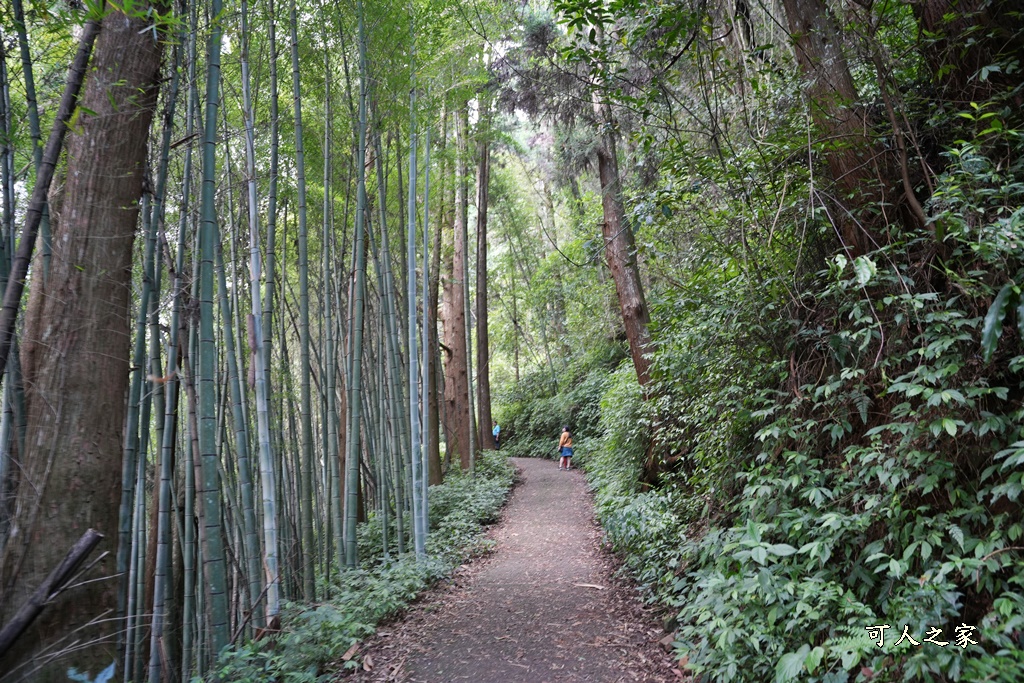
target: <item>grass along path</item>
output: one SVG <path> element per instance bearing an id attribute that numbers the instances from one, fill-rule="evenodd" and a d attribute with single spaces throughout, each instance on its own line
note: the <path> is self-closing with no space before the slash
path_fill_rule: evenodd
<path id="1" fill-rule="evenodd" d="M 369 669 L 357 675 L 356 680 L 446 683 L 450 681 L 543 683 L 558 682 L 677 681 L 673 659 L 657 645 L 663 634 L 651 612 L 643 608 L 632 588 L 613 576 L 616 560 L 602 549 L 591 500 L 581 473 L 558 471 L 557 462 L 537 459 L 513 459 L 521 477 L 501 521 L 491 533 L 497 544 L 494 552 L 460 571 L 454 582 L 429 594 L 402 621 L 382 627 L 361 654 Z"/>

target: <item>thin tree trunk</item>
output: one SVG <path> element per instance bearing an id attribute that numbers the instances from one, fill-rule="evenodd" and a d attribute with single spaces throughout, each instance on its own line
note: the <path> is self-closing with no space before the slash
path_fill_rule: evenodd
<path id="1" fill-rule="evenodd" d="M 207 45 L 208 65 L 203 150 L 203 178 L 201 196 L 201 217 L 199 247 L 199 367 L 198 378 L 200 459 L 201 463 L 201 488 L 199 495 L 200 534 L 203 556 L 202 566 L 209 623 L 208 640 L 214 657 L 229 643 L 230 637 L 226 563 L 222 534 L 222 518 L 220 490 L 216 383 L 218 379 L 214 308 L 214 260 L 219 241 L 215 200 L 216 150 L 220 81 L 220 53 L 223 28 L 220 22 L 214 22 Z M 211 16 L 219 17 L 222 7 L 222 0 L 213 0 Z"/>
<path id="2" fill-rule="evenodd" d="M 417 346 L 416 267 L 416 209 L 417 155 L 418 141 L 416 120 L 415 21 L 410 28 L 410 59 L 411 65 L 409 175 L 408 183 L 407 256 L 406 278 L 407 292 L 406 302 L 408 315 L 407 329 L 409 420 L 411 434 L 410 454 L 412 469 L 414 536 L 414 549 L 417 556 L 425 556 L 426 530 L 424 473 L 421 440 L 419 376 L 419 355 Z"/>
<path id="3" fill-rule="evenodd" d="M 256 187 L 254 113 L 252 102 L 248 56 L 249 49 L 248 1 L 241 0 L 243 41 L 242 54 L 243 104 L 246 134 L 246 163 L 250 257 L 250 279 L 251 313 L 247 320 L 248 341 L 253 382 L 256 390 L 257 424 L 260 463 L 263 521 L 263 546 L 262 565 L 265 572 L 266 604 L 263 616 L 254 608 L 254 626 L 260 628 L 273 622 L 280 610 L 276 487 L 269 427 L 268 376 L 266 369 L 267 358 L 264 352 L 263 313 L 260 291 L 260 268 L 258 206 Z M 275 130 L 272 157 L 272 174 L 276 171 L 276 132 Z M 276 93 L 272 107 L 272 115 L 276 115 Z M 276 70 L 271 79 L 276 92 Z M 268 237 L 268 254 L 273 247 Z M 276 179 L 271 179 L 272 186 L 276 185 Z"/>
<path id="4" fill-rule="evenodd" d="M 359 112 L 356 167 L 357 179 L 357 202 L 355 226 L 355 282 L 352 306 L 353 311 L 349 334 L 350 341 L 349 364 L 348 408 L 349 412 L 346 429 L 347 442 L 346 447 L 345 509 L 344 533 L 345 543 L 345 564 L 349 567 L 356 567 L 358 563 L 356 540 L 356 524 L 358 519 L 359 503 L 360 428 L 362 421 L 362 398 L 361 389 L 362 355 L 365 279 L 365 251 L 364 236 L 366 205 L 365 165 L 366 159 L 366 92 L 368 72 L 367 67 L 363 3 L 359 0 L 357 4 L 359 43 L 360 74 L 359 85 Z"/>
<path id="5" fill-rule="evenodd" d="M 430 270 L 429 266 L 430 254 L 429 220 L 430 172 L 430 127 L 426 128 L 424 147 L 423 231 L 422 252 L 422 293 L 421 297 L 422 315 L 422 344 L 420 390 L 420 421 L 423 443 L 418 454 L 421 459 L 421 477 L 424 532 L 429 534 L 429 503 L 428 498 L 430 460 L 429 462 L 430 442 L 436 439 L 436 432 L 432 435 L 428 429 L 430 418 L 430 403 L 428 396 L 430 385 L 430 364 L 427 360 L 430 347 L 430 332 L 429 292 Z M 414 306 L 411 315 L 416 315 Z M 411 219 L 409 224 L 415 224 Z"/>
<path id="6" fill-rule="evenodd" d="M 162 663 L 168 661 L 163 639 L 165 628 L 166 600 L 171 583 L 171 481 L 174 469 L 174 425 L 176 409 L 166 410 L 177 403 L 177 383 L 171 376 L 176 370 L 176 316 L 172 313 L 171 342 L 168 362 L 170 368 L 164 377 L 165 387 L 158 388 L 155 381 L 147 381 L 147 391 L 155 393 L 166 388 L 165 401 L 156 407 L 156 419 L 161 428 L 158 432 L 160 474 L 157 501 L 158 516 L 156 533 L 157 549 L 155 560 L 154 595 L 151 623 L 149 678 L 155 683 L 159 682 Z M 170 145 L 172 136 L 180 77 L 179 72 L 181 50 L 180 42 L 174 48 L 170 89 L 165 106 L 157 184 L 154 196 L 154 207 L 147 232 L 147 250 L 142 301 L 139 305 L 151 309 L 151 374 L 154 378 L 161 377 L 159 357 L 159 330 L 156 300 L 159 295 L 159 261 L 158 236 L 162 231 Z M 142 324 L 137 327 L 136 335 L 144 338 Z M 125 501 L 122 497 L 122 516 L 125 515 Z"/>
<path id="7" fill-rule="evenodd" d="M 635 239 L 625 214 L 619 175 L 615 134 L 612 128 L 612 113 L 606 102 L 595 102 L 595 108 L 606 129 L 596 150 L 601 188 L 604 219 L 602 227 L 606 258 L 614 280 L 620 308 L 632 359 L 639 383 L 643 388 L 650 383 L 650 354 L 654 351 L 648 329 L 650 322 L 649 311 L 638 269 Z"/>
<path id="8" fill-rule="evenodd" d="M 490 171 L 490 122 L 489 95 L 485 93 L 480 96 L 481 113 L 479 138 L 477 145 L 478 162 L 477 171 L 477 223 L 476 227 L 477 247 L 476 280 L 477 378 L 477 403 L 479 411 L 479 426 L 478 439 L 481 449 L 493 449 L 491 398 L 489 376 L 490 362 L 488 323 L 487 233 Z"/>
<path id="9" fill-rule="evenodd" d="M 22 76 L 25 92 L 33 160 L 36 173 L 39 173 L 42 162 L 42 144 L 40 123 L 32 63 L 22 0 L 11 0 L 13 9 L 22 65 Z M 44 203 L 40 222 L 41 254 L 42 270 L 44 277 L 48 276 L 51 257 L 51 240 L 48 205 Z"/>
<path id="10" fill-rule="evenodd" d="M 475 471 L 476 454 L 478 446 L 476 437 L 475 410 L 475 399 L 473 382 L 471 296 L 469 259 L 471 248 L 468 229 L 468 186 L 469 182 L 468 157 L 468 142 L 469 130 L 468 105 L 460 110 L 458 121 L 462 139 L 461 150 L 463 165 L 463 173 L 460 178 L 463 185 L 463 200 L 459 205 L 461 229 L 462 280 L 464 311 L 465 356 L 466 378 L 466 393 L 468 408 L 468 434 L 469 470 L 471 474 Z"/>
<path id="11" fill-rule="evenodd" d="M 440 372 L 440 350 L 438 334 L 439 293 L 441 268 L 441 253 L 442 233 L 446 220 L 442 209 L 439 213 L 432 239 L 430 277 L 424 276 L 428 287 L 426 332 L 428 339 L 425 349 L 429 375 L 427 432 L 429 485 L 438 485 L 442 483 L 442 465 L 440 456 L 441 392 L 438 387 Z M 445 185 L 447 178 L 447 164 L 442 160 L 441 175 L 441 203 L 443 208 L 446 198 Z M 442 153 L 446 144 L 447 130 L 447 115 L 443 115 L 441 141 Z M 429 233 L 426 228 L 428 221 L 424 221 L 425 241 Z M 425 213 L 428 208 L 425 201 Z"/>
<path id="12" fill-rule="evenodd" d="M 324 186 L 322 252 L 324 327 L 326 335 L 325 362 L 326 377 L 323 383 L 326 391 L 326 429 L 327 437 L 324 444 L 324 457 L 329 483 L 330 521 L 333 533 L 329 535 L 333 552 L 338 557 L 340 565 L 344 556 L 342 509 L 342 489 L 337 407 L 335 326 L 333 320 L 334 307 L 332 278 L 331 241 L 333 214 L 333 194 L 331 166 L 332 132 L 331 84 L 330 71 L 330 51 L 325 53 L 325 87 L 326 91 L 324 153 Z"/>

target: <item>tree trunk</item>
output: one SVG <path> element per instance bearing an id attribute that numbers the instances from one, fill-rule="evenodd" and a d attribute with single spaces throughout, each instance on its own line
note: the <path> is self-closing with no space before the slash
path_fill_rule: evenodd
<path id="1" fill-rule="evenodd" d="M 139 209 L 149 129 L 156 103 L 162 43 L 148 28 L 151 22 L 108 8 L 78 117 L 68 141 L 64 213 L 54 228 L 51 269 L 45 292 L 40 279 L 32 281 L 22 346 L 28 423 L 27 451 L 21 461 L 14 534 L 0 563 L 4 605 L 18 606 L 56 565 L 85 528 L 92 527 L 104 535 L 100 550 L 115 550 L 121 485 L 121 449 L 129 368 L 130 321 L 128 314 L 133 241 Z M 70 665 L 94 677 L 116 659 L 115 636 L 120 626 L 110 613 L 117 608 L 117 582 L 109 579 L 85 584 L 58 598 L 32 627 L 4 663 L 6 671 L 33 658 L 38 649 L 54 645 L 74 631 L 75 640 L 89 643 L 89 648 L 72 648 L 65 656 L 33 660 L 35 680 L 65 680 Z M 87 578 L 110 577 L 114 570 L 112 561 L 99 564 Z"/>
<path id="2" fill-rule="evenodd" d="M 357 203 L 355 223 L 354 250 L 355 280 L 353 290 L 349 327 L 349 350 L 346 361 L 348 365 L 347 402 L 345 473 L 345 513 L 344 517 L 345 567 L 354 568 L 358 563 L 356 529 L 361 506 L 359 479 L 361 428 L 363 423 L 362 410 L 362 373 L 365 282 L 366 270 L 365 247 L 366 188 L 367 74 L 366 46 L 363 5 L 361 1 L 357 4 L 359 39 L 359 95 L 356 172 L 357 176 Z"/>
<path id="3" fill-rule="evenodd" d="M 487 232 L 490 168 L 490 161 L 488 95 L 481 95 L 482 128 L 478 144 L 477 191 L 477 251 L 476 282 L 477 368 L 477 401 L 479 410 L 478 427 L 478 443 L 480 449 L 493 449 L 491 402 L 489 378 L 489 355 L 487 279 Z"/>
<path id="4" fill-rule="evenodd" d="M 471 428 L 468 389 L 468 377 L 465 299 L 466 257 L 465 225 L 467 218 L 468 188 L 465 157 L 466 135 L 463 110 L 456 113 L 457 131 L 456 193 L 452 260 L 446 271 L 451 274 L 443 282 L 444 296 L 441 311 L 446 358 L 444 366 L 445 376 L 445 408 L 444 421 L 448 458 L 459 458 L 462 469 L 468 471 L 471 463 L 470 444 Z"/>
<path id="5" fill-rule="evenodd" d="M 885 196 L 889 173 L 876 171 L 878 165 L 884 165 L 881 152 L 866 133 L 868 129 L 861 109 L 854 107 L 858 94 L 843 50 L 835 20 L 823 0 L 782 0 L 797 60 L 807 79 L 806 94 L 810 101 L 812 117 L 820 135 L 829 141 L 824 155 L 839 199 L 857 195 L 856 206 L 874 210 L 885 202 L 892 202 L 899 199 Z M 845 247 L 855 256 L 872 248 L 873 233 L 869 216 L 859 220 L 841 207 L 836 213 L 835 221 Z M 879 176 L 884 179 L 879 186 Z"/>
<path id="6" fill-rule="evenodd" d="M 424 352 L 428 366 L 428 400 L 429 404 L 427 426 L 428 436 L 428 473 L 430 485 L 442 484 L 443 476 L 440 448 L 441 405 L 438 386 L 440 354 L 440 348 L 438 341 L 439 292 L 441 265 L 442 232 L 447 219 L 444 208 L 447 204 L 447 163 L 443 160 L 447 134 L 447 116 L 442 113 L 442 131 L 440 143 L 442 158 L 440 173 L 441 180 L 439 193 L 441 208 L 437 212 L 430 256 L 431 261 L 429 269 L 427 327 L 428 342 Z"/>
<path id="7" fill-rule="evenodd" d="M 653 350 L 648 327 L 651 320 L 636 260 L 635 238 L 626 218 L 621 193 L 618 166 L 615 134 L 610 130 L 602 136 L 601 144 L 597 146 L 597 154 L 604 216 L 603 231 L 606 258 L 615 283 L 618 300 L 631 355 L 639 383 L 643 388 L 650 383 L 650 360 L 648 356 Z M 594 104 L 601 118 L 610 125 L 611 113 L 607 103 Z"/>
<path id="8" fill-rule="evenodd" d="M 1016 86 L 1020 81 L 1020 70 L 990 70 L 983 79 L 976 76 L 983 67 L 1019 57 L 1024 47 L 1024 17 L 1021 13 L 1019 3 L 1014 0 L 916 0 L 912 5 L 922 31 L 923 54 L 943 93 L 942 99 L 959 108 L 966 109 L 971 102 L 980 102 L 990 97 L 998 88 Z"/>
<path id="9" fill-rule="evenodd" d="M 296 182 L 297 186 L 299 231 L 298 240 L 298 260 L 300 299 L 300 360 L 301 382 L 300 386 L 302 443 L 301 476 L 299 507 L 301 520 L 303 597 L 308 602 L 315 600 L 313 509 L 313 492 L 312 471 L 313 467 L 312 420 L 310 377 L 309 298 L 308 289 L 308 243 L 306 193 L 299 62 L 299 51 L 297 31 L 296 4 L 294 0 L 290 3 L 291 23 L 291 50 L 293 81 L 294 122 L 296 146 Z"/>

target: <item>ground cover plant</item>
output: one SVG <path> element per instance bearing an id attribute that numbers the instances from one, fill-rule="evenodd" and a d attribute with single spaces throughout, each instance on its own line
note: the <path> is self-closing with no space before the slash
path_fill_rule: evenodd
<path id="1" fill-rule="evenodd" d="M 283 610 L 280 633 L 273 633 L 223 653 L 215 670 L 222 681 L 333 681 L 346 670 L 362 665 L 361 658 L 349 650 L 374 633 L 379 623 L 394 618 L 435 582 L 444 578 L 466 560 L 487 552 L 491 545 L 484 536 L 484 527 L 497 521 L 513 483 L 514 470 L 505 457 L 492 450 L 479 458 L 475 475 L 454 473 L 442 484 L 430 488 L 430 534 L 425 558 L 408 553 L 384 556 L 381 550 L 381 520 L 376 515 L 360 527 L 361 568 L 334 573 L 334 578 L 321 588 L 326 599 L 315 605 L 291 603 Z"/>

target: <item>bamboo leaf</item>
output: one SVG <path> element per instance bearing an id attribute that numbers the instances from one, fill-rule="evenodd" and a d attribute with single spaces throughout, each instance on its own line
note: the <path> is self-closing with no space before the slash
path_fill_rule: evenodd
<path id="1" fill-rule="evenodd" d="M 1002 327 L 1007 308 L 1015 291 L 1015 286 L 1012 282 L 1006 284 L 998 293 L 985 318 L 982 331 L 982 349 L 985 362 L 989 362 L 1002 333 Z M 1017 322 L 1020 326 L 1020 317 Z"/>

